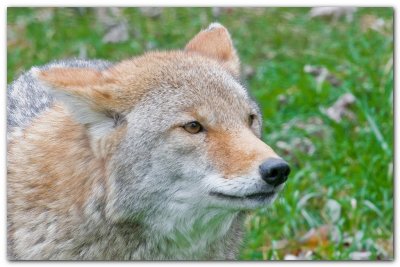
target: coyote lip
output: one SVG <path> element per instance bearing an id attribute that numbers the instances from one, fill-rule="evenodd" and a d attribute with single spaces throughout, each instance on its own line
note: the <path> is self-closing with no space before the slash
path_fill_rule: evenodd
<path id="1" fill-rule="evenodd" d="M 233 200 L 251 200 L 262 201 L 269 198 L 273 197 L 276 193 L 275 191 L 271 191 L 269 192 L 263 192 L 255 193 L 243 196 L 238 196 L 225 194 L 220 192 L 211 192 L 210 195 L 215 196 L 219 198 L 221 198 Z"/>

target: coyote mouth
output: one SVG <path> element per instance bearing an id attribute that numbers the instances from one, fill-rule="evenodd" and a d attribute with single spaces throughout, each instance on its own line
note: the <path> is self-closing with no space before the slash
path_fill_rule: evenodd
<path id="1" fill-rule="evenodd" d="M 269 198 L 273 197 L 276 193 L 275 191 L 272 191 L 268 192 L 261 192 L 247 195 L 243 196 L 228 195 L 223 193 L 217 192 L 211 192 L 210 195 L 220 198 L 222 198 L 232 200 L 251 200 L 262 201 Z"/>

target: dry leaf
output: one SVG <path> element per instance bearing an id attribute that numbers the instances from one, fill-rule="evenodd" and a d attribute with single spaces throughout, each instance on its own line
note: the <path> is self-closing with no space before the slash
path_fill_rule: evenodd
<path id="1" fill-rule="evenodd" d="M 326 213 L 329 218 L 329 222 L 331 223 L 335 223 L 336 222 L 340 219 L 341 213 L 341 206 L 337 201 L 333 199 L 329 199 L 326 204 L 325 203 L 324 209 Z"/>
<path id="2" fill-rule="evenodd" d="M 272 242 L 272 248 L 276 250 L 282 249 L 288 246 L 289 245 L 289 241 L 285 239 L 281 240 L 275 241 Z"/>
<path id="3" fill-rule="evenodd" d="M 290 132 L 293 128 L 297 128 L 306 131 L 307 135 L 308 136 L 312 136 L 325 137 L 328 133 L 328 129 L 326 125 L 324 125 L 323 121 L 320 117 L 316 116 L 315 116 L 307 118 L 305 121 L 301 119 L 295 118 L 286 123 L 285 122 L 282 126 L 283 131 L 286 133 Z M 281 100 L 286 101 L 286 97 Z M 278 99 L 280 100 L 279 96 Z"/>
<path id="4" fill-rule="evenodd" d="M 145 16 L 148 17 L 153 18 L 157 18 L 161 16 L 163 9 L 162 7 L 139 7 L 140 12 Z"/>
<path id="5" fill-rule="evenodd" d="M 284 256 L 284 260 L 299 260 L 297 256 L 290 254 L 288 254 Z"/>
<path id="6" fill-rule="evenodd" d="M 349 254 L 350 259 L 353 260 L 369 260 L 371 255 L 371 252 L 365 251 L 355 251 L 357 252 L 353 252 Z"/>
<path id="7" fill-rule="evenodd" d="M 35 14 L 37 20 L 41 22 L 44 22 L 49 21 L 53 18 L 54 14 L 54 9 L 52 8 L 41 8 L 40 10 L 39 8 Z"/>
<path id="8" fill-rule="evenodd" d="M 87 48 L 85 44 L 80 43 L 79 46 L 79 53 L 78 58 L 82 59 L 86 59 L 87 57 Z"/>
<path id="9" fill-rule="evenodd" d="M 321 85 L 324 81 L 328 81 L 332 86 L 336 87 L 340 86 L 342 82 L 334 75 L 329 72 L 327 68 L 319 66 L 305 65 L 304 68 L 304 72 L 308 73 L 315 77 L 316 80 L 318 85 Z"/>
<path id="10" fill-rule="evenodd" d="M 286 157 L 290 157 L 290 162 L 291 162 L 295 165 L 300 164 L 303 160 L 302 155 L 306 154 L 311 156 L 315 154 L 316 149 L 314 145 L 311 141 L 311 140 L 305 137 L 301 138 L 297 137 L 292 139 L 288 142 L 282 141 L 277 141 L 276 143 L 276 147 L 280 149 L 280 153 L 284 156 Z"/>
<path id="11" fill-rule="evenodd" d="M 101 25 L 106 28 L 112 27 L 118 24 L 118 23 L 122 17 L 122 8 L 112 7 L 107 8 L 103 7 L 97 7 L 99 8 L 95 8 L 95 10 L 96 18 Z"/>
<path id="12" fill-rule="evenodd" d="M 277 147 L 282 150 L 287 155 L 293 154 L 293 152 L 298 151 L 308 155 L 312 155 L 314 154 L 316 150 L 314 145 L 311 140 L 305 137 L 299 138 L 301 137 L 297 137 L 290 140 L 289 143 L 282 141 L 278 141 L 276 144 Z"/>
<path id="13" fill-rule="evenodd" d="M 348 93 L 342 95 L 332 106 L 327 109 L 322 109 L 322 112 L 326 114 L 329 118 L 337 122 L 338 123 L 342 121 L 343 117 L 346 117 L 350 119 L 354 119 L 355 118 L 355 114 L 350 110 L 350 106 L 354 104 L 356 99 L 355 98 L 352 94 Z"/>
<path id="14" fill-rule="evenodd" d="M 361 17 L 361 28 L 363 32 L 365 32 L 369 30 L 373 30 L 378 32 L 383 33 L 385 29 L 385 22 L 383 18 L 379 18 L 373 15 L 370 15 L 368 14 Z"/>
<path id="15" fill-rule="evenodd" d="M 127 41 L 129 38 L 128 26 L 127 21 L 123 16 L 122 9 L 114 7 L 106 8 L 100 7 L 95 9 L 96 17 L 98 21 L 105 29 L 105 34 L 101 40 L 105 43 L 117 43 Z"/>
<path id="16" fill-rule="evenodd" d="M 213 17 L 216 18 L 221 17 L 219 16 L 223 13 L 228 13 L 228 14 L 233 12 L 234 8 L 230 7 L 212 7 L 212 9 L 211 9 Z"/>
<path id="17" fill-rule="evenodd" d="M 301 251 L 298 255 L 288 254 L 284 256 L 284 260 L 300 260 L 298 261 L 307 260 L 312 260 L 312 256 L 313 252 L 309 250 L 305 251 Z"/>
<path id="18" fill-rule="evenodd" d="M 128 27 L 126 22 L 122 21 L 116 25 L 109 28 L 107 32 L 103 37 L 102 41 L 105 43 L 117 43 L 127 41 L 129 38 Z"/>
<path id="19" fill-rule="evenodd" d="M 351 206 L 353 210 L 356 209 L 357 205 L 357 200 L 354 198 L 352 198 L 350 202 L 351 204 Z"/>
<path id="20" fill-rule="evenodd" d="M 393 235 L 391 238 L 387 239 L 379 239 L 375 241 L 376 245 L 374 246 L 379 248 L 378 251 L 382 254 L 381 258 L 386 259 L 388 259 L 393 258 L 394 250 L 393 239 Z"/>
<path id="21" fill-rule="evenodd" d="M 253 67 L 249 65 L 244 65 L 242 69 L 242 75 L 243 75 L 245 79 L 247 79 L 255 75 L 256 71 L 255 71 L 254 67 Z"/>
<path id="22" fill-rule="evenodd" d="M 347 7 L 343 6 L 341 7 L 314 7 L 310 9 L 309 15 L 311 18 L 318 17 L 325 17 L 332 18 L 333 21 L 337 21 L 340 18 L 344 16 L 349 23 L 353 20 L 353 16 L 357 9 L 357 7 Z"/>
<path id="23" fill-rule="evenodd" d="M 298 150 L 308 155 L 312 155 L 314 154 L 316 150 L 314 145 L 311 140 L 305 137 L 302 138 L 298 137 L 299 138 L 294 138 L 292 141 L 292 145 Z"/>
<path id="24" fill-rule="evenodd" d="M 313 228 L 309 230 L 306 234 L 299 239 L 299 242 L 305 246 L 313 250 L 314 249 L 319 246 L 324 246 L 328 244 L 329 242 L 329 238 L 332 227 L 329 225 L 324 225 L 317 228 Z"/>
<path id="25" fill-rule="evenodd" d="M 283 106 L 287 104 L 288 102 L 288 96 L 284 94 L 280 94 L 279 96 L 278 94 L 278 101 L 280 106 Z"/>

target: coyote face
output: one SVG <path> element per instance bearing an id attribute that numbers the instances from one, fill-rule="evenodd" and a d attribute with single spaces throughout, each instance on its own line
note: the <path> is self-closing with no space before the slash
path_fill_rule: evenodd
<path id="1" fill-rule="evenodd" d="M 151 207 L 160 207 L 164 210 L 169 208 L 186 207 L 190 209 L 197 207 L 205 208 L 216 207 L 233 210 L 250 209 L 262 206 L 271 202 L 282 187 L 290 170 L 285 163 L 279 158 L 270 147 L 260 140 L 261 124 L 261 117 L 258 107 L 249 97 L 245 89 L 230 75 L 209 62 L 197 63 L 181 58 L 179 65 L 173 64 L 157 76 L 163 75 L 164 84 L 144 97 L 138 105 L 125 117 L 128 125 L 127 132 L 120 145 L 122 149 L 117 152 L 113 160 L 116 167 L 113 175 L 119 186 L 116 192 L 126 191 L 133 199 L 126 203 L 132 203 L 136 197 L 145 198 L 149 206 L 138 208 L 147 210 Z M 170 76 L 179 81 L 180 85 L 169 84 Z M 191 73 L 181 71 L 190 67 L 196 69 Z M 133 207 L 129 204 L 123 210 L 128 210 Z M 132 210 L 132 215 L 139 212 Z M 262 168 L 272 168 L 267 171 Z"/>
<path id="2" fill-rule="evenodd" d="M 259 108 L 239 81 L 239 61 L 227 30 L 219 24 L 212 24 L 208 29 L 201 32 L 188 43 L 184 51 L 150 52 L 142 56 L 99 68 L 66 66 L 62 64 L 32 69 L 29 73 L 55 100 L 54 107 L 35 119 L 24 135 L 30 137 L 18 146 L 18 140 L 14 138 L 10 156 L 10 209 L 13 218 L 22 218 L 18 210 L 23 209 L 14 198 L 24 198 L 22 186 L 17 186 L 19 177 L 30 176 L 16 164 L 27 157 L 24 148 L 44 156 L 41 163 L 30 159 L 25 161 L 38 163 L 29 173 L 37 173 L 40 179 L 28 178 L 24 182 L 30 187 L 39 189 L 29 191 L 32 207 L 56 200 L 54 216 L 61 216 L 61 209 L 71 225 L 81 223 L 82 217 L 74 221 L 69 214 L 75 207 L 88 217 L 87 224 L 104 220 L 103 226 L 113 227 L 130 221 L 144 228 L 131 236 L 153 235 L 155 230 L 161 236 L 175 240 L 182 235 L 191 240 L 192 249 L 171 248 L 170 241 L 164 243 L 169 245 L 162 249 L 158 238 L 146 244 L 162 250 L 157 253 L 139 250 L 129 256 L 116 256 L 107 252 L 110 258 L 126 257 L 133 258 L 188 258 L 205 257 L 209 242 L 225 238 L 239 212 L 263 206 L 272 202 L 282 188 L 290 172 L 289 166 L 266 144 L 260 139 L 262 120 Z M 91 247 L 86 258 L 101 257 L 100 253 L 92 256 L 99 249 Z M 66 197 L 63 203 L 58 202 L 54 195 L 48 196 L 49 191 Z M 72 258 L 84 255 L 84 241 L 80 252 L 68 252 Z M 116 242 L 117 238 L 107 237 L 108 242 Z M 18 231 L 17 224 L 13 224 L 13 231 Z M 124 232 L 121 238 L 126 240 L 128 235 Z M 72 207 L 57 207 L 69 203 Z M 100 241 L 105 240 L 105 236 L 96 238 Z M 103 234 L 113 231 L 104 229 Z"/>
<path id="3" fill-rule="evenodd" d="M 157 77 L 157 81 L 140 81 L 144 84 L 154 83 L 142 98 L 126 116 L 127 132 L 112 160 L 114 166 L 112 174 L 116 195 L 123 191 L 124 195 L 112 198 L 118 200 L 124 199 L 125 203 L 115 203 L 114 207 L 128 217 L 134 214 L 146 214 L 145 218 L 153 218 L 152 213 L 168 217 L 172 214 L 189 214 L 195 216 L 211 209 L 227 210 L 232 212 L 260 207 L 272 202 L 282 188 L 290 172 L 289 166 L 266 144 L 260 140 L 262 119 L 258 106 L 249 96 L 246 89 L 238 82 L 233 62 L 224 66 L 220 62 L 211 60 L 198 52 L 190 50 L 199 39 L 211 38 L 217 31 L 219 35 L 228 34 L 224 28 L 215 25 L 200 33 L 186 48 L 186 53 L 154 53 L 147 55 L 150 59 L 143 59 L 145 68 L 152 71 L 151 77 Z M 236 63 L 236 54 L 230 45 L 230 55 L 225 57 Z M 149 64 L 153 58 L 157 59 L 157 66 Z M 225 35 L 225 41 L 231 40 Z"/>

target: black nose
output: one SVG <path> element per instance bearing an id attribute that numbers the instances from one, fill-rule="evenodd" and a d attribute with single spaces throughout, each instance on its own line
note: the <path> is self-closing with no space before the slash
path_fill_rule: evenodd
<path id="1" fill-rule="evenodd" d="M 261 175 L 263 180 L 269 184 L 275 186 L 279 185 L 286 181 L 290 172 L 290 168 L 288 164 L 288 163 L 281 159 L 274 158 L 264 161 L 259 167 L 259 171 Z"/>

